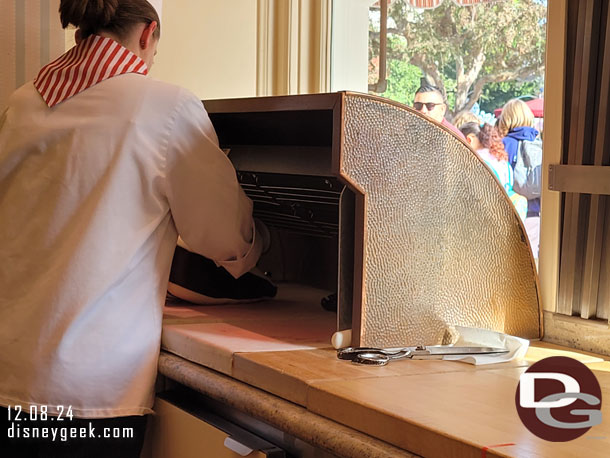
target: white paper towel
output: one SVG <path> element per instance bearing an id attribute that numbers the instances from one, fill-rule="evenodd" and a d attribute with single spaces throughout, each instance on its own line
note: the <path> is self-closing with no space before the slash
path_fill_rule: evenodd
<path id="1" fill-rule="evenodd" d="M 459 361 L 475 365 L 484 365 L 505 362 L 524 357 L 529 346 L 529 341 L 525 339 L 497 332 L 481 329 L 458 326 L 454 327 L 459 336 L 458 340 L 452 345 L 457 346 L 483 346 L 490 347 L 505 348 L 509 350 L 507 354 L 493 355 L 448 355 L 442 358 L 446 360 Z"/>

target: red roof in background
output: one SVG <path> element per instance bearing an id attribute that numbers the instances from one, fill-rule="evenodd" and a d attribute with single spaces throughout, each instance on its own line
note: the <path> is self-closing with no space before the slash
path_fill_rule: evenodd
<path id="1" fill-rule="evenodd" d="M 438 7 L 444 0 L 407 0 L 413 7 L 423 9 L 429 9 Z M 461 6 L 466 6 L 492 1 L 496 1 L 494 0 L 452 0 L 457 4 Z M 373 7 L 379 7 L 379 0 L 373 4 Z M 388 0 L 388 5 L 390 5 L 393 0 Z"/>
<path id="2" fill-rule="evenodd" d="M 537 98 L 526 102 L 532 111 L 535 117 L 542 118 L 543 116 L 543 104 L 544 100 L 541 98 Z M 498 118 L 502 112 L 502 108 L 498 108 L 494 110 L 494 115 Z"/>
<path id="3" fill-rule="evenodd" d="M 443 0 L 409 0 L 409 3 L 413 6 L 417 8 L 434 8 L 438 7 Z"/>
<path id="4" fill-rule="evenodd" d="M 429 9 L 438 7 L 444 0 L 408 0 L 411 5 L 417 8 Z M 494 0 L 452 0 L 460 6 L 467 6 L 492 1 Z"/>

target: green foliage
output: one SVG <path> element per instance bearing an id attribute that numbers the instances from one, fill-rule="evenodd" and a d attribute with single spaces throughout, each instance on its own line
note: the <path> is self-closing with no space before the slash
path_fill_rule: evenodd
<path id="1" fill-rule="evenodd" d="M 407 105 L 412 105 L 414 97 L 415 91 L 419 88 L 421 79 L 424 75 L 419 68 L 404 61 L 394 60 L 390 60 L 388 64 L 388 86 L 386 91 L 382 94 L 383 96 Z"/>
<path id="2" fill-rule="evenodd" d="M 415 72 L 409 70 L 407 63 L 418 67 L 426 78 L 446 92 L 450 110 L 454 113 L 471 108 L 479 99 L 486 104 L 502 100 L 502 94 L 512 96 L 526 92 L 535 94 L 533 78 L 540 79 L 543 74 L 546 30 L 546 4 L 540 0 L 506 0 L 462 7 L 449 0 L 444 1 L 438 8 L 427 10 L 413 9 L 406 0 L 393 0 L 389 12 L 388 55 L 389 85 L 392 90 L 382 95 L 401 100 L 412 100 L 412 95 L 401 94 L 400 90 L 409 91 Z M 379 29 L 371 23 L 369 29 L 369 48 L 370 68 L 369 81 L 375 81 L 377 72 Z M 503 86 L 488 86 L 493 83 L 508 83 Z M 409 81 L 397 81 L 400 74 Z"/>
<path id="3" fill-rule="evenodd" d="M 526 82 L 510 81 L 495 83 L 490 83 L 486 85 L 480 98 L 479 103 L 481 110 L 491 113 L 496 109 L 503 107 L 505 103 L 512 99 L 527 96 L 531 96 L 535 98 L 539 96 L 539 90 L 542 84 L 541 78 L 536 80 Z"/>

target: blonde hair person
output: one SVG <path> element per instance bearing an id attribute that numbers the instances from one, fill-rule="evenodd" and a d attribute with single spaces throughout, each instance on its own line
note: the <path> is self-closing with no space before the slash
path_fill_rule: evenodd
<path id="1" fill-rule="evenodd" d="M 69 429 L 130 429 L 130 438 L 114 439 L 101 436 L 55 441 L 50 438 L 33 441 L 6 437 L 8 427 L 2 427 L 0 455 L 13 457 L 36 456 L 104 458 L 140 456 L 147 414 L 151 414 L 161 338 L 161 323 L 171 263 L 178 235 L 197 253 L 215 262 L 237 279 L 255 265 L 263 248 L 252 219 L 252 204 L 239 185 L 234 167 L 219 147 L 216 133 L 199 98 L 184 88 L 147 77 L 159 39 L 159 0 L 60 0 L 61 24 L 77 26 L 77 45 L 41 69 L 35 80 L 27 82 L 10 96 L 6 110 L 0 114 L 0 240 L 0 270 L 0 414 L 8 423 L 15 419 L 15 406 L 63 421 Z M 49 422 L 27 418 L 28 428 L 48 427 Z"/>
<path id="2" fill-rule="evenodd" d="M 519 127 L 534 127 L 534 115 L 532 111 L 526 103 L 520 99 L 512 99 L 505 104 L 503 108 L 497 125 L 501 136 L 504 137 L 512 130 Z"/>
<path id="3" fill-rule="evenodd" d="M 524 142 L 529 142 L 530 145 L 535 143 L 540 150 L 542 148 L 538 130 L 534 129 L 534 115 L 532 111 L 526 103 L 519 99 L 513 99 L 505 104 L 497 124 L 505 149 L 508 154 L 508 159 L 511 166 L 514 170 L 520 150 Z M 535 260 L 538 256 L 540 219 L 540 197 L 528 199 L 527 217 L 524 223 L 528 236 Z"/>
<path id="4" fill-rule="evenodd" d="M 466 123 L 476 123 L 477 125 L 481 125 L 481 119 L 476 115 L 470 111 L 466 111 L 468 112 L 463 112 L 454 118 L 453 123 L 454 126 L 459 129 Z"/>

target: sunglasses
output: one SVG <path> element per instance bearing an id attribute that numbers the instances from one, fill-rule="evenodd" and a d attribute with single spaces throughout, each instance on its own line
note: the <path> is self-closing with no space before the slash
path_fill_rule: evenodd
<path id="1" fill-rule="evenodd" d="M 442 105 L 445 103 L 435 103 L 431 102 L 425 103 L 419 102 L 415 102 L 414 101 L 413 106 L 417 111 L 421 111 L 422 110 L 424 105 L 425 105 L 428 111 L 432 111 L 437 105 Z"/>

